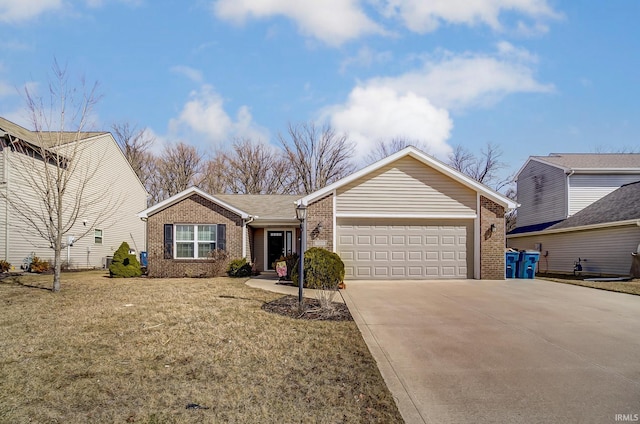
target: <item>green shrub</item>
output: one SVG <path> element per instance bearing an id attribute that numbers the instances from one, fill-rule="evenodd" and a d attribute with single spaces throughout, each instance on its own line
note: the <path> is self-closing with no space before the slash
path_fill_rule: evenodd
<path id="1" fill-rule="evenodd" d="M 42 273 L 50 270 L 50 263 L 46 260 L 42 260 L 42 259 L 36 256 L 33 256 L 31 263 L 29 266 L 29 271 L 31 272 L 38 273 Z"/>
<path id="2" fill-rule="evenodd" d="M 235 278 L 246 277 L 250 276 L 252 272 L 252 266 L 247 261 L 245 257 L 241 259 L 236 259 L 231 261 L 229 265 L 227 270 L 227 274 L 231 277 Z"/>
<path id="3" fill-rule="evenodd" d="M 110 277 L 121 278 L 137 277 L 141 276 L 141 268 L 139 262 L 134 254 L 129 254 L 130 247 L 127 242 L 123 242 L 114 254 L 112 262 L 109 267 Z"/>
<path id="4" fill-rule="evenodd" d="M 0 272 L 4 273 L 8 272 L 11 268 L 11 264 L 8 262 L 4 260 L 0 260 Z"/>
<path id="5" fill-rule="evenodd" d="M 322 248 L 312 247 L 305 252 L 304 257 L 304 287 L 313 289 L 332 290 L 337 290 L 339 284 L 343 281 L 345 273 L 344 263 L 337 254 Z M 299 260 L 294 267 L 291 274 L 294 285 L 298 285 L 299 279 Z"/>

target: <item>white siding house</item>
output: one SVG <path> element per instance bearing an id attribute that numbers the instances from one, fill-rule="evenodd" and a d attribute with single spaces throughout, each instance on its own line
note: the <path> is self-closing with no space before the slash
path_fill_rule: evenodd
<path id="1" fill-rule="evenodd" d="M 78 165 L 69 186 L 69 195 L 65 198 L 66 218 L 73 209 L 80 210 L 75 222 L 63 239 L 65 246 L 73 236 L 74 242 L 62 251 L 62 263 L 71 268 L 102 268 L 107 256 L 111 256 L 124 240 L 136 251 L 145 250 L 145 223 L 139 220 L 137 213 L 146 207 L 147 193 L 110 133 L 98 133 L 81 133 L 76 141 L 59 146 L 61 150 L 77 148 L 75 157 Z M 33 254 L 43 259 L 53 261 L 53 252 L 49 242 L 38 233 L 37 223 L 45 205 L 33 189 L 33 183 L 29 181 L 29 173 L 43 172 L 43 161 L 35 154 L 25 154 L 25 147 L 36 142 L 35 134 L 0 117 L 0 232 L 0 258 L 9 262 L 18 270 L 26 258 Z M 30 216 L 25 217 L 14 209 L 17 204 L 28 210 Z M 83 204 L 79 207 L 72 207 L 81 199 Z M 82 188 L 82 196 L 76 195 Z"/>
<path id="2" fill-rule="evenodd" d="M 552 154 L 548 156 L 531 156 L 516 175 L 518 203 L 516 226 L 516 233 L 543 229 L 569 217 L 622 186 L 640 180 L 640 154 Z"/>

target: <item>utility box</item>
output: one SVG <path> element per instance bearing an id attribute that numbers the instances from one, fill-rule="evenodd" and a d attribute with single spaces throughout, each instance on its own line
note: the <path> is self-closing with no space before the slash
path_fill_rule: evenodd
<path id="1" fill-rule="evenodd" d="M 540 252 L 536 251 L 524 251 L 520 252 L 518 264 L 517 277 L 523 279 L 535 279 L 535 273 L 536 265 L 539 260 Z"/>
<path id="2" fill-rule="evenodd" d="M 141 267 L 145 267 L 146 268 L 148 264 L 148 253 L 145 251 L 141 251 L 140 254 L 140 263 Z"/>
<path id="3" fill-rule="evenodd" d="M 517 267 L 519 259 L 519 252 L 515 251 L 506 251 L 505 254 L 505 261 L 506 267 L 505 274 L 506 278 L 510 278 L 512 279 L 517 277 Z"/>

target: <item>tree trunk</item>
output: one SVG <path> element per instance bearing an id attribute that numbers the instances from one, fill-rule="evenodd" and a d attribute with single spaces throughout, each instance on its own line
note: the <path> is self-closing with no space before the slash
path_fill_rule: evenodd
<path id="1" fill-rule="evenodd" d="M 55 246 L 54 253 L 54 275 L 52 291 L 55 292 L 59 292 L 61 288 L 60 284 L 61 264 L 61 243 L 62 242 L 58 241 Z"/>

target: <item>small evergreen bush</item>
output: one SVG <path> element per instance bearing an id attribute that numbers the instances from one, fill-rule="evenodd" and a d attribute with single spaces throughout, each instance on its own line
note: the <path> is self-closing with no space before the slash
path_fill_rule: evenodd
<path id="1" fill-rule="evenodd" d="M 312 247 L 305 252 L 304 257 L 304 287 L 313 289 L 328 290 L 337 290 L 339 284 L 343 281 L 345 273 L 344 263 L 338 255 L 325 249 L 316 247 Z M 299 260 L 294 267 L 291 274 L 293 284 L 297 286 L 299 281 Z"/>
<path id="2" fill-rule="evenodd" d="M 227 270 L 227 274 L 231 277 L 235 278 L 246 277 L 250 276 L 252 272 L 252 266 L 247 261 L 245 257 L 241 259 L 236 259 L 231 261 Z"/>
<path id="3" fill-rule="evenodd" d="M 8 272 L 11 268 L 11 264 L 8 262 L 4 260 L 0 260 L 0 272 L 4 273 Z"/>
<path id="4" fill-rule="evenodd" d="M 130 247 L 127 242 L 123 242 L 114 254 L 112 262 L 109 267 L 110 277 L 121 278 L 137 277 L 141 276 L 141 268 L 139 262 L 134 254 L 129 254 Z"/>

